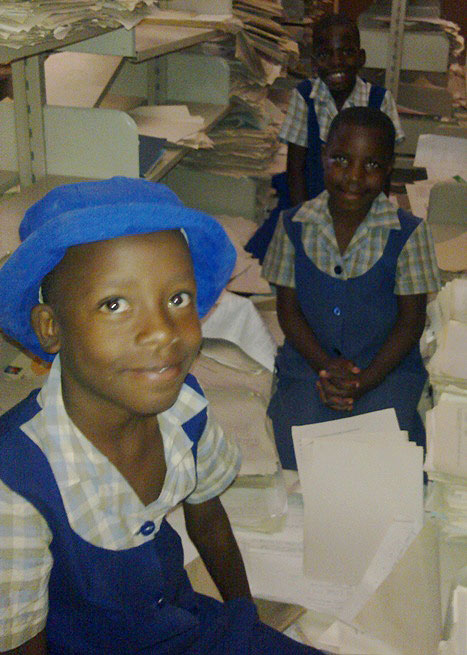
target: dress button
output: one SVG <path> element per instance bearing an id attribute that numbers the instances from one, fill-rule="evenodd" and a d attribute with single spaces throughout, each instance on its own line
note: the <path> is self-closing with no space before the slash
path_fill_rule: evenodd
<path id="1" fill-rule="evenodd" d="M 337 305 L 335 308 L 334 306 L 333 312 L 336 316 L 340 316 L 341 314 L 341 310 Z"/>
<path id="2" fill-rule="evenodd" d="M 157 601 L 157 605 L 160 609 L 165 603 L 165 599 L 164 597 L 160 597 Z"/>
<path id="3" fill-rule="evenodd" d="M 155 525 L 153 521 L 146 521 L 141 527 L 139 531 L 139 532 L 145 536 L 149 536 L 153 533 L 155 529 Z"/>
<path id="4" fill-rule="evenodd" d="M 342 268 L 340 265 L 336 265 L 334 268 L 334 272 L 338 275 L 340 275 L 341 274 L 343 269 Z"/>

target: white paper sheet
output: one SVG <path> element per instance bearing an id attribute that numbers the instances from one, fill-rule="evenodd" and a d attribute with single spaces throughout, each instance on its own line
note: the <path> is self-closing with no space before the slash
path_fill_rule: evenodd
<path id="1" fill-rule="evenodd" d="M 251 357 L 270 371 L 274 370 L 274 361 L 276 350 L 276 344 L 266 325 L 251 300 L 233 294 L 229 292 L 224 292 L 215 307 L 203 322 L 202 327 L 203 337 L 222 338 L 233 342 Z"/>
<path id="2" fill-rule="evenodd" d="M 337 584 L 356 585 L 361 581 L 383 538 L 394 519 L 403 518 L 421 526 L 423 513 L 422 480 L 423 450 L 412 443 L 377 443 L 371 444 L 352 440 L 346 436 L 307 440 L 294 434 L 294 443 L 305 506 L 304 523 L 304 571 L 313 578 Z"/>
<path id="3" fill-rule="evenodd" d="M 418 140 L 414 162 L 414 166 L 425 167 L 428 173 L 428 177 L 440 178 L 440 170 L 445 176 L 445 180 L 458 174 L 466 179 L 467 173 L 467 139 L 463 138 L 430 134 L 421 134 Z"/>
<path id="4" fill-rule="evenodd" d="M 201 116 L 192 116 L 189 111 L 187 105 L 164 105 L 152 106 L 142 106 L 127 112 L 135 121 L 140 134 L 159 138 L 163 138 L 172 143 L 177 143 L 186 138 L 202 130 L 204 126 L 204 118 Z"/>
<path id="5" fill-rule="evenodd" d="M 365 431 L 366 432 L 386 432 L 390 433 L 399 432 L 400 430 L 395 411 L 393 408 L 388 408 L 351 417 L 324 422 L 305 426 L 293 426 L 293 434 L 299 436 L 305 435 L 310 438 L 331 435 Z"/>
<path id="6" fill-rule="evenodd" d="M 455 476 L 467 478 L 467 397 L 464 402 L 440 402 L 426 414 L 427 439 L 427 456 L 425 464 L 425 470 L 442 472 Z"/>

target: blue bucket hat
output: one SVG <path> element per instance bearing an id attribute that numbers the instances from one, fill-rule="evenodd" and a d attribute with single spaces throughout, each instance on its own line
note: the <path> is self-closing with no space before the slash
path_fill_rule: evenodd
<path id="1" fill-rule="evenodd" d="M 44 352 L 31 326 L 30 317 L 31 310 L 39 301 L 39 290 L 43 279 L 63 258 L 68 247 L 120 237 L 172 229 L 184 229 L 193 260 L 197 291 L 197 305 L 199 316 L 203 317 L 212 307 L 230 278 L 236 259 L 235 249 L 220 224 L 207 214 L 186 207 L 173 192 L 162 184 L 135 178 L 115 177 L 110 179 L 66 185 L 55 188 L 27 210 L 19 228 L 21 243 L 0 270 L 0 296 L 2 303 L 0 326 L 5 333 L 42 358 L 50 361 L 54 356 Z"/>

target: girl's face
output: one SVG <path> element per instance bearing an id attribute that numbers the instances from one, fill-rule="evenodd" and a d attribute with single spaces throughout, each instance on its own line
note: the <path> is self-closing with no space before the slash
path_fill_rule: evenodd
<path id="1" fill-rule="evenodd" d="M 388 154 L 385 140 L 381 136 L 381 131 L 377 128 L 364 126 L 342 124 L 323 148 L 323 162 L 325 187 L 330 194 L 329 209 L 333 217 L 350 217 L 363 220 L 369 211 L 374 200 L 383 190 L 386 179 L 392 169 L 392 157 Z"/>
<path id="2" fill-rule="evenodd" d="M 171 230 L 149 234 L 124 237 L 70 248 L 55 270 L 56 287 L 53 294 L 52 313 L 48 329 L 52 330 L 56 340 L 53 352 L 60 351 L 64 399 L 68 408 L 104 419 L 106 415 L 121 417 L 155 415 L 168 409 L 175 401 L 186 376 L 198 352 L 201 341 L 201 332 L 196 307 L 196 287 L 191 257 L 187 244 L 179 231 Z"/>

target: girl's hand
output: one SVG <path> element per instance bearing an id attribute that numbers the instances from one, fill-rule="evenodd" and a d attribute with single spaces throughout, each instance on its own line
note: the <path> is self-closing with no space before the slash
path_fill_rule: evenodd
<path id="1" fill-rule="evenodd" d="M 341 411 L 352 411 L 355 397 L 358 397 L 360 369 L 351 361 L 343 358 L 335 358 L 328 364 L 327 368 L 320 371 L 317 386 L 321 401 L 327 406 L 333 409 Z"/>

